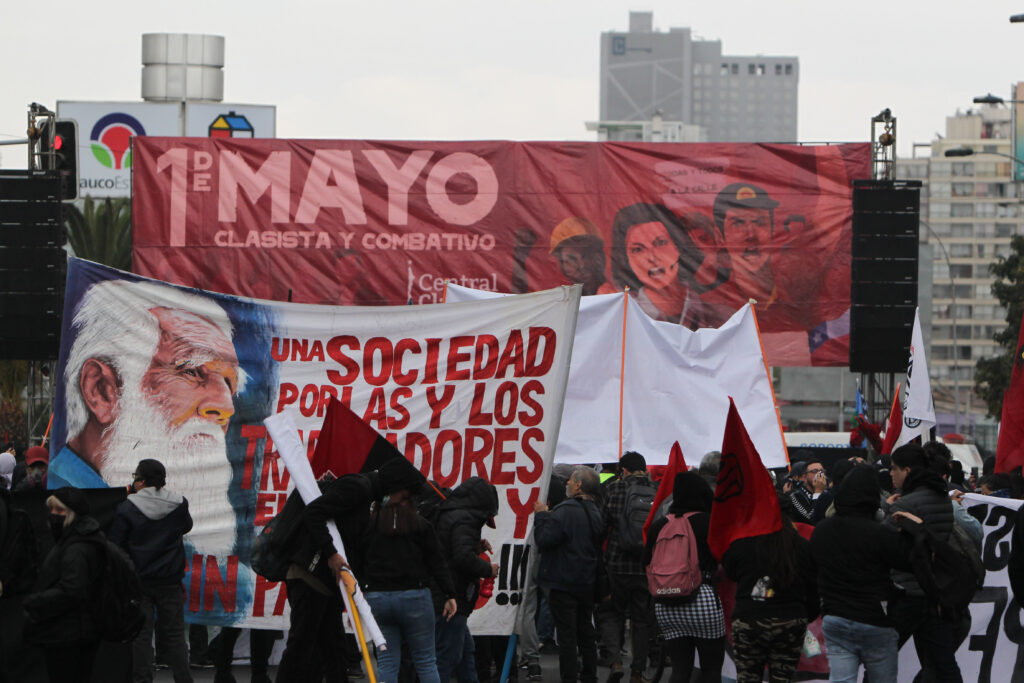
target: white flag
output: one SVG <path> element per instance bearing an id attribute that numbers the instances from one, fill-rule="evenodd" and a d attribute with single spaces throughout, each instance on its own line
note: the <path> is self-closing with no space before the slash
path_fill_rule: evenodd
<path id="1" fill-rule="evenodd" d="M 936 423 L 934 409 L 919 313 L 919 308 L 916 312 L 912 335 L 903 406 L 903 426 L 895 447 L 909 442 L 921 434 L 923 442 L 929 440 L 929 431 Z"/>

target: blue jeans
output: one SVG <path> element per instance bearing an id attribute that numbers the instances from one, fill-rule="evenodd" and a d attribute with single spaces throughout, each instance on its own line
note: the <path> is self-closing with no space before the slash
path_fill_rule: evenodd
<path id="1" fill-rule="evenodd" d="M 435 655 L 434 618 L 433 604 L 429 588 L 401 591 L 373 592 L 368 591 L 365 595 L 374 616 L 387 643 L 387 649 L 378 653 L 378 680 L 382 683 L 397 683 L 401 661 L 401 653 L 403 638 L 407 645 L 417 674 L 421 683 L 440 683 Z"/>
<path id="2" fill-rule="evenodd" d="M 438 676 L 443 683 L 448 683 L 453 676 L 461 683 L 478 683 L 478 678 L 475 661 L 475 650 L 472 637 L 467 626 L 468 615 L 455 614 L 449 621 L 440 615 L 435 618 L 435 638 Z"/>
<path id="3" fill-rule="evenodd" d="M 895 629 L 867 624 L 828 614 L 823 620 L 823 630 L 830 670 L 830 681 L 837 683 L 857 683 L 859 666 L 863 664 L 871 683 L 896 683 L 898 666 L 898 635 Z"/>

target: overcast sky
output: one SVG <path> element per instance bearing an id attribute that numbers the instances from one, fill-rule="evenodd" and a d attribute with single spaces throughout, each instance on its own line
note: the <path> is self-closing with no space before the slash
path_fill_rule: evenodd
<path id="1" fill-rule="evenodd" d="M 865 141 L 870 135 L 870 117 L 888 106 L 898 118 L 899 154 L 910 154 L 911 142 L 927 142 L 944 129 L 946 115 L 971 107 L 971 97 L 991 91 L 1008 99 L 1011 82 L 1024 78 L 1024 24 L 1009 24 L 1009 15 L 1024 11 L 1024 1 L 985 0 L 973 3 L 906 0 L 884 4 L 808 0 L 685 2 L 562 0 L 316 2 L 309 0 L 228 2 L 179 0 L 158 3 L 112 0 L 55 2 L 7 8 L 0 26 L 0 138 L 24 137 L 27 104 L 35 100 L 52 108 L 57 100 L 140 101 L 141 35 L 148 32 L 208 33 L 226 36 L 225 101 L 277 105 L 278 137 L 417 139 L 594 140 L 583 124 L 598 117 L 599 38 L 602 31 L 627 30 L 629 10 L 653 10 L 655 28 L 690 27 L 698 37 L 721 40 L 725 55 L 795 55 L 800 61 L 798 134 L 801 141 Z M 5 168 L 25 167 L 24 147 L 0 147 Z"/>

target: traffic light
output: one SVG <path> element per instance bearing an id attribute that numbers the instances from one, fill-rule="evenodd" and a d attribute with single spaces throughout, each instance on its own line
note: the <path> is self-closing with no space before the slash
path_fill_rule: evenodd
<path id="1" fill-rule="evenodd" d="M 56 119 L 54 122 L 53 143 L 51 148 L 51 134 L 49 121 L 44 122 L 40 128 L 40 153 L 41 167 L 45 169 L 57 170 L 60 174 L 64 181 L 64 193 L 62 198 L 66 200 L 77 198 L 79 181 L 78 156 L 78 131 L 77 122 L 73 119 Z"/>

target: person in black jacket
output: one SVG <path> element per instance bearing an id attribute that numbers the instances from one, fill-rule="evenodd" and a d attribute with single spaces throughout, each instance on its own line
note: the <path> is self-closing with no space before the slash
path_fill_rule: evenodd
<path id="1" fill-rule="evenodd" d="M 583 683 L 597 683 L 597 641 L 592 616 L 594 605 L 594 590 L 604 524 L 603 517 L 593 501 L 600 491 L 600 480 L 592 468 L 581 466 L 574 469 L 565 487 L 566 499 L 549 511 L 545 503 L 537 501 L 534 506 L 535 520 L 534 541 L 541 554 L 537 585 L 545 592 L 554 618 L 559 640 L 559 669 L 563 683 L 572 683 L 578 679 Z M 582 656 L 582 671 L 577 671 L 577 648 Z"/>
<path id="2" fill-rule="evenodd" d="M 154 459 L 143 459 L 136 465 L 129 498 L 118 505 L 108 533 L 109 539 L 127 552 L 134 564 L 142 586 L 142 608 L 145 618 L 145 624 L 133 643 L 133 678 L 136 682 L 153 681 L 153 631 L 155 622 L 157 639 L 161 644 L 162 659 L 172 671 L 176 683 L 192 682 L 185 639 L 183 578 L 186 564 L 183 537 L 193 526 L 187 499 L 166 488 L 166 470 L 162 463 Z"/>
<path id="3" fill-rule="evenodd" d="M 905 571 L 894 571 L 893 580 L 902 591 L 896 595 L 890 606 L 890 612 L 902 646 L 913 636 L 915 649 L 927 680 L 962 681 L 962 675 L 955 657 L 955 645 L 954 627 L 962 615 L 940 614 L 937 606 L 925 594 L 913 573 Z M 925 527 L 942 541 L 947 541 L 955 523 L 954 513 L 943 478 L 932 466 L 921 445 L 910 443 L 899 447 L 892 454 L 890 470 L 894 484 L 900 491 L 888 499 L 890 513 L 905 511 L 922 519 Z M 897 521 L 889 517 L 885 522 L 895 526 Z"/>
<path id="4" fill-rule="evenodd" d="M 811 551 L 818 568 L 818 590 L 824 615 L 823 628 L 832 681 L 855 682 L 861 664 L 872 682 L 896 681 L 898 661 L 898 634 L 886 609 L 893 591 L 889 572 L 894 569 L 910 571 L 909 554 L 911 543 L 910 538 L 875 520 L 880 502 L 876 471 L 870 465 L 857 465 L 846 475 L 836 491 L 834 516 L 823 520 L 816 528 L 811 539 Z"/>
<path id="5" fill-rule="evenodd" d="M 790 681 L 796 671 L 808 622 L 816 618 L 819 612 L 816 579 L 816 569 L 808 543 L 797 531 L 789 517 L 783 513 L 781 530 L 773 533 L 738 539 L 731 544 L 723 557 L 724 573 L 737 584 L 735 604 L 732 615 L 732 635 L 738 683 L 760 682 L 767 664 L 771 681 Z"/>
<path id="6" fill-rule="evenodd" d="M 43 561 L 34 591 L 23 600 L 26 619 L 25 641 L 48 647 L 45 661 L 50 683 L 74 683 L 90 680 L 100 640 L 96 621 L 94 601 L 104 560 L 104 537 L 96 520 L 89 515 L 89 504 L 80 490 L 69 487 L 63 487 L 54 491 L 46 502 L 49 512 L 49 524 L 56 543 Z"/>
<path id="7" fill-rule="evenodd" d="M 362 565 L 362 538 L 369 520 L 371 502 L 416 483 L 419 474 L 409 462 L 403 458 L 387 461 L 378 471 L 347 475 L 326 484 L 320 497 L 304 508 L 300 527 L 286 543 L 292 562 L 286 577 L 287 597 L 291 611 L 289 634 L 278 670 L 277 683 L 304 683 L 325 677 L 328 683 L 347 682 L 341 620 L 342 600 L 338 582 L 341 570 L 352 568 L 358 578 Z M 330 519 L 336 523 L 346 554 L 342 556 L 331 540 L 326 524 Z"/>
<path id="8" fill-rule="evenodd" d="M 439 683 L 436 663 L 433 605 L 430 588 L 432 579 L 440 589 L 445 601 L 441 616 L 449 620 L 456 612 L 455 590 L 436 534 L 430 523 L 419 515 L 411 497 L 419 485 L 391 493 L 372 513 L 366 540 L 365 564 L 359 576 L 364 588 L 367 601 L 387 642 L 387 649 L 378 653 L 378 680 L 382 683 L 398 683 L 403 642 L 407 646 L 419 680 L 423 683 Z M 420 474 L 420 483 L 426 480 Z"/>
<path id="9" fill-rule="evenodd" d="M 440 608 L 441 592 L 435 592 L 435 639 L 439 679 L 446 683 L 455 675 L 461 683 L 476 683 L 477 677 L 472 638 L 466 623 L 479 595 L 479 579 L 498 576 L 499 565 L 482 558 L 479 554 L 493 550 L 488 542 L 480 537 L 483 525 L 494 528 L 493 516 L 498 512 L 497 489 L 481 477 L 471 477 L 462 482 L 440 506 L 437 522 L 437 531 L 443 552 L 448 560 L 455 591 L 457 606 L 456 614 L 449 619 L 445 618 Z"/>
<path id="10" fill-rule="evenodd" d="M 665 641 L 665 647 L 672 663 L 671 683 L 689 683 L 694 666 L 695 652 L 700 658 L 700 683 L 716 683 L 720 682 L 725 650 L 725 635 L 723 607 L 712 581 L 718 566 L 708 545 L 708 531 L 713 494 L 705 475 L 691 470 L 676 475 L 673 484 L 673 498 L 667 514 L 677 517 L 692 513 L 688 518 L 698 552 L 698 561 L 703 581 L 695 593 L 682 598 L 653 597 L 656 620 Z M 669 522 L 668 516 L 653 521 L 647 535 L 643 565 L 650 565 L 659 535 Z"/>

